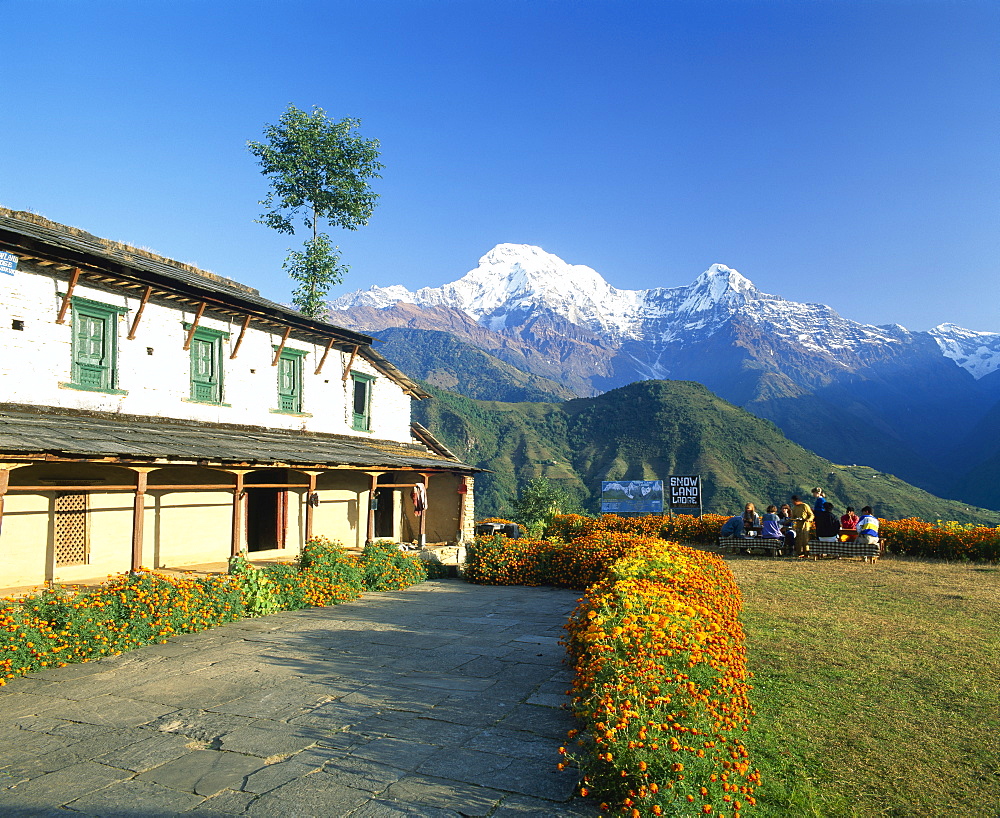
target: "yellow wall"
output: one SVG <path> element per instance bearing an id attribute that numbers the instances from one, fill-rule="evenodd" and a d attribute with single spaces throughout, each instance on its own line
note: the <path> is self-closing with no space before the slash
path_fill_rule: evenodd
<path id="1" fill-rule="evenodd" d="M 227 560 L 230 555 L 233 501 L 231 492 L 186 490 L 170 492 L 156 491 L 147 493 L 143 543 L 143 565 L 149 567 L 179 567 Z"/>
<path id="2" fill-rule="evenodd" d="M 51 537 L 49 530 L 51 496 L 20 494 L 10 493 L 5 496 L 4 512 L 0 532 L 0 586 L 11 587 L 40 584 L 46 580 L 46 567 L 50 559 L 49 545 Z"/>
<path id="3" fill-rule="evenodd" d="M 50 580 L 66 583 L 93 581 L 131 569 L 133 491 L 100 491 L 99 479 L 106 485 L 133 485 L 137 473 L 118 466 L 56 463 L 12 469 L 10 487 L 42 485 L 86 485 L 88 493 L 89 564 L 54 567 L 54 510 L 55 490 L 30 494 L 14 491 L 7 493 L 0 537 L 0 589 L 42 584 Z M 148 568 L 178 568 L 207 563 L 224 563 L 230 555 L 232 530 L 232 493 L 224 489 L 152 490 L 145 495 L 142 565 Z M 344 469 L 327 471 L 316 478 L 320 505 L 313 510 L 313 533 L 355 548 L 363 547 L 367 534 L 370 476 L 366 473 Z M 427 542 L 455 542 L 458 532 L 459 508 L 465 497 L 457 492 L 460 477 L 450 474 L 433 474 L 430 479 L 428 496 Z M 306 491 L 290 489 L 285 549 L 252 552 L 254 558 L 295 558 L 305 540 Z M 218 470 L 193 467 L 172 467 L 150 472 L 150 483 L 185 485 L 217 485 L 235 482 L 232 475 Z M 403 542 L 417 539 L 420 519 L 415 517 L 407 488 L 393 491 L 395 536 Z M 414 472 L 384 473 L 382 482 L 405 483 L 418 479 Z M 290 482 L 305 482 L 305 476 L 290 470 L 287 475 Z"/>
<path id="4" fill-rule="evenodd" d="M 320 505 L 314 509 L 313 532 L 315 536 L 323 536 L 352 548 L 363 548 L 366 538 L 370 480 L 366 474 L 344 470 L 327 472 L 317 478 L 317 492 L 320 498 Z"/>

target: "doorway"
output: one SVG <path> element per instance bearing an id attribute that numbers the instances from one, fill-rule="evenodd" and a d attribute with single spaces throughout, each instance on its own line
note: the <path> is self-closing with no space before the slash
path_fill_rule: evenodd
<path id="1" fill-rule="evenodd" d="M 247 489 L 246 516 L 246 538 L 247 550 L 251 552 L 285 548 L 288 517 L 288 490 L 270 487 L 253 488 L 255 484 L 287 483 L 286 471 L 282 469 L 271 469 L 248 474 L 244 483 Z"/>
<path id="2" fill-rule="evenodd" d="M 374 527 L 374 538 L 379 539 L 396 539 L 394 506 L 396 502 L 396 492 L 390 488 L 377 488 L 375 494 Z"/>

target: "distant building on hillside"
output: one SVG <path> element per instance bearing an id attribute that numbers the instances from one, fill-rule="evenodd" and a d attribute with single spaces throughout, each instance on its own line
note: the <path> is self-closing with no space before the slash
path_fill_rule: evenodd
<path id="1" fill-rule="evenodd" d="M 141 568 L 180 567 L 222 561 L 245 548 L 253 556 L 295 556 L 307 538 L 321 534 L 355 547 L 375 538 L 453 544 L 472 535 L 474 468 L 460 462 L 425 429 L 410 422 L 410 401 L 427 397 L 420 387 L 373 350 L 370 337 L 301 315 L 234 281 L 28 214 L 0 210 L 0 587 L 78 581 Z"/>

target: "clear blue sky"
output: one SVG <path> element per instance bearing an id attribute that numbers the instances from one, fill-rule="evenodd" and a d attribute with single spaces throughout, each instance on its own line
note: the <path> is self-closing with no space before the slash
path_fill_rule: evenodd
<path id="1" fill-rule="evenodd" d="M 534 243 L 568 261 L 594 267 L 618 288 L 686 285 L 715 261 L 737 268 L 762 289 L 798 301 L 826 302 L 850 319 L 924 329 L 948 320 L 972 329 L 1000 332 L 1000 2 L 949 0 L 762 0 L 650 2 L 568 0 L 233 2 L 174 0 L 0 0 L 4 71 L 0 86 L 0 203 L 156 251 L 256 286 L 268 297 L 287 302 L 291 290 L 280 267 L 288 248 L 301 242 L 254 223 L 267 186 L 246 146 L 290 104 L 362 119 L 362 135 L 380 140 L 385 165 L 379 206 L 367 228 L 330 231 L 353 269 L 335 294 L 375 285 L 436 286 L 458 278 L 499 242 Z"/>

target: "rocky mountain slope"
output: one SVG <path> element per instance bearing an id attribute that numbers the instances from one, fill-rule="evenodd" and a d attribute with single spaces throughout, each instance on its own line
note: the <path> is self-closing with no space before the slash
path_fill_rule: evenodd
<path id="1" fill-rule="evenodd" d="M 919 516 L 925 519 L 946 519 L 997 525 L 1000 514 L 931 496 L 889 474 L 865 466 L 835 465 L 785 438 L 775 426 L 717 397 L 700 383 L 652 380 L 635 383 L 598 396 L 557 403 L 511 403 L 478 401 L 431 387 L 432 398 L 415 405 L 416 419 L 435 430 L 449 448 L 465 460 L 489 470 L 476 478 L 477 514 L 508 514 L 519 486 L 538 476 L 557 481 L 588 511 L 599 511 L 600 481 L 618 479 L 659 479 L 674 474 L 702 474 L 705 511 L 736 514 L 748 500 L 760 506 L 787 501 L 793 492 L 807 496 L 810 487 L 821 484 L 836 507 L 872 505 L 885 517 Z"/>
<path id="2" fill-rule="evenodd" d="M 736 270 L 715 263 L 687 287 L 622 290 L 612 287 L 592 268 L 569 264 L 535 247 L 498 244 L 473 270 L 451 284 L 412 292 L 401 287 L 373 288 L 343 296 L 331 304 L 331 321 L 377 334 L 390 327 L 446 332 L 525 372 L 554 381 L 584 397 L 640 380 L 665 378 L 698 381 L 722 397 L 776 423 L 789 438 L 836 462 L 869 464 L 942 495 L 967 490 L 971 472 L 990 455 L 978 456 L 972 432 L 984 423 L 994 432 L 990 410 L 1000 402 L 1000 334 L 976 332 L 945 323 L 929 332 L 911 332 L 898 325 L 874 326 L 847 320 L 823 304 L 802 304 L 762 292 Z M 452 368 L 455 383 L 462 384 L 461 365 L 443 358 L 434 364 L 440 370 Z M 989 503 L 1000 508 L 1000 487 L 987 491 Z"/>

